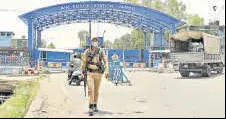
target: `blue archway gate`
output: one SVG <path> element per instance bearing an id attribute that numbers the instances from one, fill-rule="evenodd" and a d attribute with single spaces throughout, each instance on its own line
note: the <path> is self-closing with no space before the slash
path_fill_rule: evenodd
<path id="1" fill-rule="evenodd" d="M 175 28 L 184 24 L 185 23 L 158 11 L 140 6 L 128 3 L 119 2 L 99 1 L 85 1 L 83 2 L 74 2 L 45 7 L 24 14 L 19 17 L 24 23 L 28 25 L 28 48 L 32 59 L 34 59 L 34 49 L 41 47 L 41 35 L 42 31 L 49 28 L 66 24 L 79 23 L 89 23 L 93 22 L 104 23 L 111 23 L 123 26 L 140 29 L 144 31 L 144 50 L 146 47 L 147 39 L 147 32 L 158 34 L 160 42 L 162 47 L 164 31 L 169 29 L 172 34 L 175 30 Z M 110 66 L 110 76 L 113 81 L 118 81 L 123 80 L 123 75 L 122 68 L 119 64 L 119 62 L 113 62 L 109 64 Z M 89 26 L 90 35 L 91 37 L 91 23 Z M 151 44 L 154 40 L 153 38 Z"/>
<path id="2" fill-rule="evenodd" d="M 41 45 L 41 32 L 46 29 L 56 26 L 66 24 L 88 22 L 111 23 L 120 25 L 134 28 L 138 28 L 144 31 L 144 48 L 146 48 L 146 32 L 157 33 L 155 34 L 160 34 L 160 38 L 161 44 L 163 39 L 163 34 L 165 30 L 170 30 L 172 34 L 175 30 L 175 28 L 184 24 L 185 23 L 181 21 L 167 15 L 156 10 L 151 9 L 136 5 L 128 3 L 119 2 L 99 1 L 86 1 L 82 2 L 74 2 L 45 7 L 24 14 L 19 17 L 24 23 L 28 25 L 28 48 L 32 57 L 33 52 L 32 52 L 35 48 L 39 48 Z"/>

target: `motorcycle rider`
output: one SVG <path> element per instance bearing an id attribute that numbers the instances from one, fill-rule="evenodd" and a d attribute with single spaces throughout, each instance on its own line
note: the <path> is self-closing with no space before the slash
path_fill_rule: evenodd
<path id="1" fill-rule="evenodd" d="M 71 76 L 73 72 L 73 71 L 78 70 L 80 69 L 81 71 L 81 67 L 82 61 L 80 59 L 80 55 L 76 53 L 72 56 L 74 57 L 72 59 L 69 63 L 68 76 L 68 80 L 70 80 Z"/>

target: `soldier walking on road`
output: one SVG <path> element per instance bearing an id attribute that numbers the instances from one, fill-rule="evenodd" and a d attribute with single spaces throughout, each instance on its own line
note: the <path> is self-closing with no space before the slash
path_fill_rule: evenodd
<path id="1" fill-rule="evenodd" d="M 87 70 L 87 81 L 88 91 L 89 109 L 89 115 L 92 116 L 94 112 L 98 112 L 97 103 L 98 103 L 99 91 L 100 84 L 104 73 L 105 73 L 105 78 L 108 78 L 109 73 L 108 72 L 108 64 L 107 57 L 104 51 L 104 50 L 99 47 L 98 46 L 98 40 L 97 38 L 93 38 L 90 44 L 91 44 L 90 48 L 85 51 L 82 58 L 82 71 Z M 83 78 L 84 76 L 84 71 L 83 73 Z"/>

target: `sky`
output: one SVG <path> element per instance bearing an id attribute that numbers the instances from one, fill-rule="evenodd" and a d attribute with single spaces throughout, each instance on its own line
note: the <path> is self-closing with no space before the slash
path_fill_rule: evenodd
<path id="1" fill-rule="evenodd" d="M 15 34 L 14 38 L 20 38 L 24 35 L 27 36 L 27 26 L 17 17 L 22 14 L 38 8 L 44 7 L 56 4 L 69 2 L 88 1 L 86 0 L 0 0 L 0 31 L 13 31 Z M 49 41 L 47 43 L 53 42 L 57 48 L 74 48 L 79 46 L 79 40 L 77 34 L 80 30 L 89 30 L 89 26 L 88 23 L 76 23 L 74 24 L 60 26 L 44 30 L 42 33 L 42 38 Z M 225 0 L 177 0 L 184 3 L 187 7 L 187 12 L 191 14 L 197 14 L 205 19 L 205 24 L 209 24 L 207 23 L 214 18 L 219 19 L 221 25 L 225 25 L 225 7 L 217 9 L 221 9 L 221 13 L 217 11 L 217 14 L 213 14 L 210 6 L 216 5 L 221 6 L 225 6 Z M 131 29 L 129 28 L 118 26 L 111 24 L 92 23 L 92 36 L 102 36 L 104 31 L 106 30 L 104 40 L 114 41 L 115 38 L 120 38 L 123 34 L 130 33 Z M 122 1 L 120 0 L 110 0 L 113 1 Z M 217 17 L 211 17 L 215 15 Z M 101 1 L 107 1 L 103 0 Z"/>

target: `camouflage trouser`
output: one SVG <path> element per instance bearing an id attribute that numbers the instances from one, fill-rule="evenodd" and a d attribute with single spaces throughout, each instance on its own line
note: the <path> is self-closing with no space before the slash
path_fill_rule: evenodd
<path id="1" fill-rule="evenodd" d="M 101 81 L 103 74 L 99 73 L 89 73 L 88 71 L 87 77 L 88 93 L 89 104 L 97 104 L 99 95 L 99 90 Z"/>

